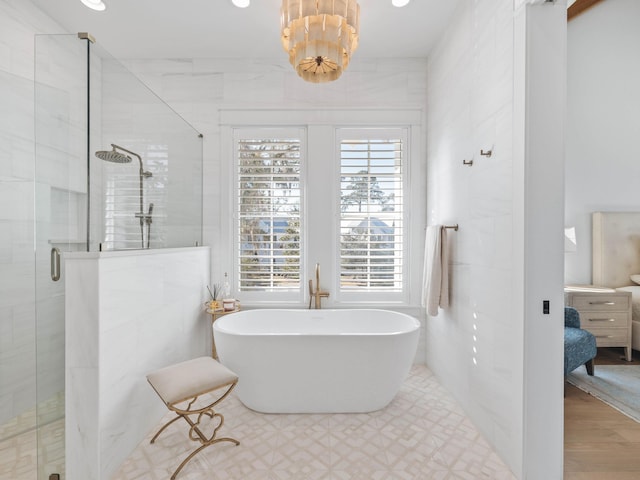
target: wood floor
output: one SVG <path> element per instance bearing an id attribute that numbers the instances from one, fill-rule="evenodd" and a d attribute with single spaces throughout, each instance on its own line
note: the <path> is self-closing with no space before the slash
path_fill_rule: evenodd
<path id="1" fill-rule="evenodd" d="M 571 385 L 567 385 L 565 400 L 564 480 L 640 480 L 640 424 L 597 399 Z M 597 376 L 598 365 L 611 364 L 640 365 L 640 353 L 634 350 L 633 362 L 627 362 L 622 359 L 622 349 L 608 348 L 599 350 L 595 362 L 595 372 Z"/>

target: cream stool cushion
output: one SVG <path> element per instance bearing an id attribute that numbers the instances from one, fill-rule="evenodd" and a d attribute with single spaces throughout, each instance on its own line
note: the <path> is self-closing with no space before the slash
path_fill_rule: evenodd
<path id="1" fill-rule="evenodd" d="M 170 406 L 236 382 L 238 378 L 236 374 L 212 358 L 204 356 L 162 368 L 146 376 L 148 381 L 166 405 Z"/>

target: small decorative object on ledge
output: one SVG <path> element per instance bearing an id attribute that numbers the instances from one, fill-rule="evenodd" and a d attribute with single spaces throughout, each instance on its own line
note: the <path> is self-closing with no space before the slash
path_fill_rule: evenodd
<path id="1" fill-rule="evenodd" d="M 226 312 L 232 311 L 236 308 L 236 304 L 235 299 L 234 299 L 227 298 L 223 299 L 223 310 Z"/>
<path id="2" fill-rule="evenodd" d="M 213 284 L 213 292 L 209 286 L 207 286 L 211 299 L 210 301 L 206 303 L 208 310 L 215 311 L 220 309 L 220 303 L 218 300 L 220 293 L 221 288 L 219 284 Z"/>
<path id="3" fill-rule="evenodd" d="M 230 285 L 228 280 L 228 276 L 227 272 L 225 272 L 224 277 L 224 282 L 222 288 L 220 292 L 221 294 L 224 298 L 228 298 L 230 295 L 231 290 L 230 289 Z"/>

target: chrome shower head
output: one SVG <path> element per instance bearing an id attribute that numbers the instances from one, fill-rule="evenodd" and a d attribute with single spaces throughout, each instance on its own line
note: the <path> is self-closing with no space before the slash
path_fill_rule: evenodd
<path id="1" fill-rule="evenodd" d="M 99 151 L 95 152 L 96 157 L 102 160 L 114 163 L 121 163 L 119 164 L 131 163 L 132 159 L 131 157 L 120 152 L 116 151 L 116 146 L 112 144 L 112 151 Z"/>

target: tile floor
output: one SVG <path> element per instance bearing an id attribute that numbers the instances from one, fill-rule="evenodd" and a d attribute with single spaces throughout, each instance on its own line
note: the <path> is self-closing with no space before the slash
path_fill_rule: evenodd
<path id="1" fill-rule="evenodd" d="M 408 378 L 391 404 L 383 410 L 365 414 L 273 415 L 260 414 L 245 408 L 233 394 L 220 404 L 220 411 L 225 417 L 225 423 L 218 435 L 234 437 L 242 443 L 238 446 L 223 442 L 206 448 L 189 462 L 178 476 L 178 480 L 437 480 L 453 479 L 476 480 L 482 479 L 511 480 L 515 478 L 475 428 L 456 403 L 425 366 L 414 366 Z M 148 444 L 154 430 L 130 456 L 111 480 L 167 480 L 180 462 L 199 444 L 188 440 L 186 423 L 176 422 L 163 432 L 154 445 Z M 33 480 L 37 478 L 35 430 L 0 441 L 0 480 Z M 63 443 L 64 423 L 58 420 L 40 431 L 41 454 L 50 469 L 58 461 L 55 453 Z M 169 411 L 161 425 L 174 416 Z M 56 469 L 47 471 L 61 471 L 64 465 L 55 465 Z M 41 464 L 40 478 L 46 478 Z"/>
<path id="2" fill-rule="evenodd" d="M 48 474 L 53 472 L 60 473 L 64 479 L 64 395 L 59 393 L 20 415 L 0 426 L 0 480 L 31 480 L 48 478 Z M 40 430 L 35 429 L 36 424 L 41 425 Z M 42 449 L 36 449 L 39 443 Z"/>
<path id="3" fill-rule="evenodd" d="M 64 419 L 59 419 L 41 427 L 39 432 L 34 429 L 0 441 L 0 480 L 27 480 L 46 479 L 51 472 L 60 473 L 64 480 Z M 40 464 L 38 467 L 38 452 L 37 448 L 38 442 L 42 445 L 39 455 Z"/>
<path id="4" fill-rule="evenodd" d="M 241 442 L 238 447 L 226 442 L 210 446 L 197 455 L 187 464 L 178 477 L 183 480 L 274 480 L 295 479 L 352 480 L 461 479 L 472 480 L 485 479 L 498 480 L 515 478 L 428 369 L 423 366 L 415 366 L 392 404 L 380 411 L 365 414 L 271 415 L 260 414 L 245 408 L 233 394 L 221 404 L 219 410 L 225 417 L 225 423 L 218 435 L 235 437 Z M 148 443 L 154 431 L 138 447 L 124 463 L 112 480 L 166 480 L 177 466 L 198 444 L 188 440 L 186 423 L 180 421 L 170 426 L 153 445 Z M 173 414 L 168 413 L 165 419 L 171 419 Z"/>

